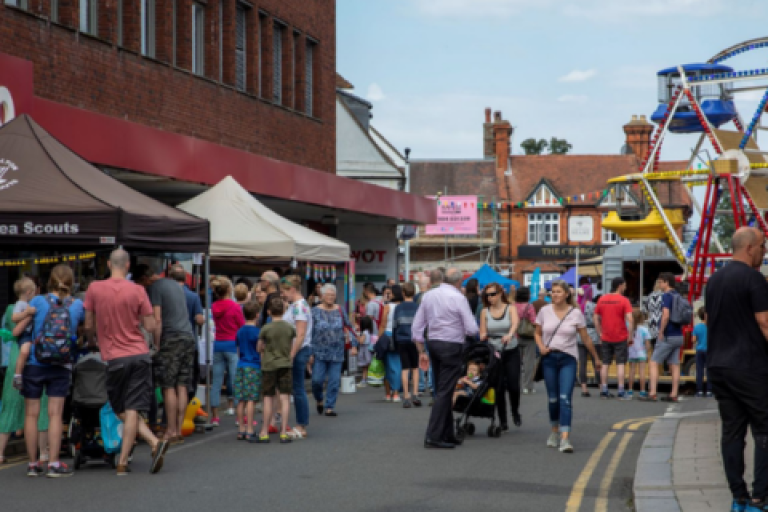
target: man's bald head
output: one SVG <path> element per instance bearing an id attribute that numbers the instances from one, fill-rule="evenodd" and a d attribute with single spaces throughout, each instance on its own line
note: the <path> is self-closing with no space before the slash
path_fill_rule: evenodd
<path id="1" fill-rule="evenodd" d="M 116 270 L 126 272 L 128 268 L 130 261 L 130 257 L 128 252 L 123 249 L 115 249 L 111 254 L 109 259 L 110 267 L 113 271 Z"/>
<path id="2" fill-rule="evenodd" d="M 430 271 L 430 281 L 431 285 L 435 286 L 439 285 L 444 282 L 444 277 L 443 272 L 438 269 Z"/>
<path id="3" fill-rule="evenodd" d="M 758 237 L 760 233 L 755 229 L 750 227 L 742 227 L 736 230 L 732 238 L 732 247 L 734 253 L 746 250 L 749 246 L 753 246 L 757 243 Z"/>
<path id="4" fill-rule="evenodd" d="M 446 271 L 445 281 L 448 284 L 459 287 L 462 280 L 463 276 L 460 270 L 455 268 L 451 268 Z"/>
<path id="5" fill-rule="evenodd" d="M 747 264 L 753 268 L 759 269 L 765 257 L 765 236 L 763 232 L 755 228 L 749 227 L 742 227 L 737 229 L 732 238 L 733 259 Z"/>

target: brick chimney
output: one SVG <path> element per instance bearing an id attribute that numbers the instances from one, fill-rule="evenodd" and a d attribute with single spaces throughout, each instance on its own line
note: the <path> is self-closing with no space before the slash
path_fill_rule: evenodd
<path id="1" fill-rule="evenodd" d="M 645 115 L 638 116 L 633 114 L 631 121 L 623 127 L 626 137 L 626 153 L 636 155 L 638 159 L 642 160 L 645 156 L 648 150 L 654 128 L 646 119 Z"/>
<path id="2" fill-rule="evenodd" d="M 502 118 L 501 111 L 494 112 L 494 121 L 492 125 L 494 146 L 494 153 L 496 161 L 496 168 L 502 172 L 506 171 L 509 164 L 509 160 L 511 151 L 510 142 L 513 129 L 510 123 Z"/>
<path id="3" fill-rule="evenodd" d="M 493 130 L 491 120 L 491 108 L 485 108 L 485 121 L 483 125 L 483 158 L 490 159 L 495 157 L 494 145 Z"/>

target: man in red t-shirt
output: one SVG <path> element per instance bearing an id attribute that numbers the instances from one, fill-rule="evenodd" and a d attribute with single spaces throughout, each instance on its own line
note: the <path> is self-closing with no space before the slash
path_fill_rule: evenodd
<path id="1" fill-rule="evenodd" d="M 628 348 L 633 332 L 632 307 L 629 301 L 623 294 L 626 289 L 626 283 L 623 277 L 617 277 L 612 280 L 610 293 L 604 295 L 599 299 L 594 312 L 594 321 L 596 332 L 602 339 L 601 349 L 602 353 L 601 390 L 600 396 L 604 399 L 615 398 L 608 390 L 608 369 L 615 357 L 617 368 L 618 390 L 618 399 L 625 399 L 624 382 L 625 367 L 628 356 Z"/>
<path id="2" fill-rule="evenodd" d="M 107 363 L 107 389 L 110 403 L 115 413 L 124 423 L 122 449 L 117 467 L 117 476 L 124 476 L 129 472 L 128 461 L 137 433 L 152 446 L 152 461 L 150 472 L 155 474 L 162 468 L 164 456 L 169 446 L 168 441 L 159 441 L 140 418 L 140 414 L 148 412 L 153 391 L 152 386 L 151 362 L 148 347 L 139 325 L 152 332 L 155 326 L 152 307 L 143 288 L 126 279 L 130 264 L 129 254 L 120 248 L 112 252 L 108 265 L 112 274 L 109 279 L 92 283 L 87 290 L 85 301 L 85 329 L 91 343 L 97 340 L 103 360 Z"/>

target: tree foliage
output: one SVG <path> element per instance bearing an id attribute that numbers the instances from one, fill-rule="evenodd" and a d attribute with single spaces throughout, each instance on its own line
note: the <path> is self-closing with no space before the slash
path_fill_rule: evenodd
<path id="1" fill-rule="evenodd" d="M 549 142 L 543 139 L 535 140 L 537 139 L 531 138 L 527 139 L 521 143 L 521 147 L 525 152 L 526 155 L 543 155 L 548 148 L 550 154 L 567 154 L 572 149 L 572 145 L 565 140 L 552 137 Z"/>
<path id="2" fill-rule="evenodd" d="M 720 214 L 722 215 L 716 215 L 713 224 L 713 231 L 718 237 L 724 249 L 727 251 L 731 251 L 731 239 L 735 230 L 735 224 L 733 215 Z M 724 191 L 717 206 L 717 210 L 731 210 L 730 195 L 728 191 Z"/>

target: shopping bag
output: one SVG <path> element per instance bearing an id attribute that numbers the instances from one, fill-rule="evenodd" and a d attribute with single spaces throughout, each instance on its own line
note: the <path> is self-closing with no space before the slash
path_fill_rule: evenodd
<path id="1" fill-rule="evenodd" d="M 0 329 L 0 368 L 4 368 L 8 367 L 10 356 L 11 348 L 13 343 L 16 343 L 16 338 L 12 334 L 12 332 L 6 329 Z"/>
<path id="2" fill-rule="evenodd" d="M 116 416 L 109 402 L 107 402 L 102 408 L 100 412 L 100 416 L 101 434 L 105 451 L 110 454 L 115 454 L 120 453 L 122 446 L 123 430 L 124 426 L 122 421 Z"/>
<path id="3" fill-rule="evenodd" d="M 369 367 L 368 372 L 368 384 L 372 386 L 382 386 L 384 382 L 385 374 L 385 366 L 383 361 L 379 359 L 374 358 Z"/>

